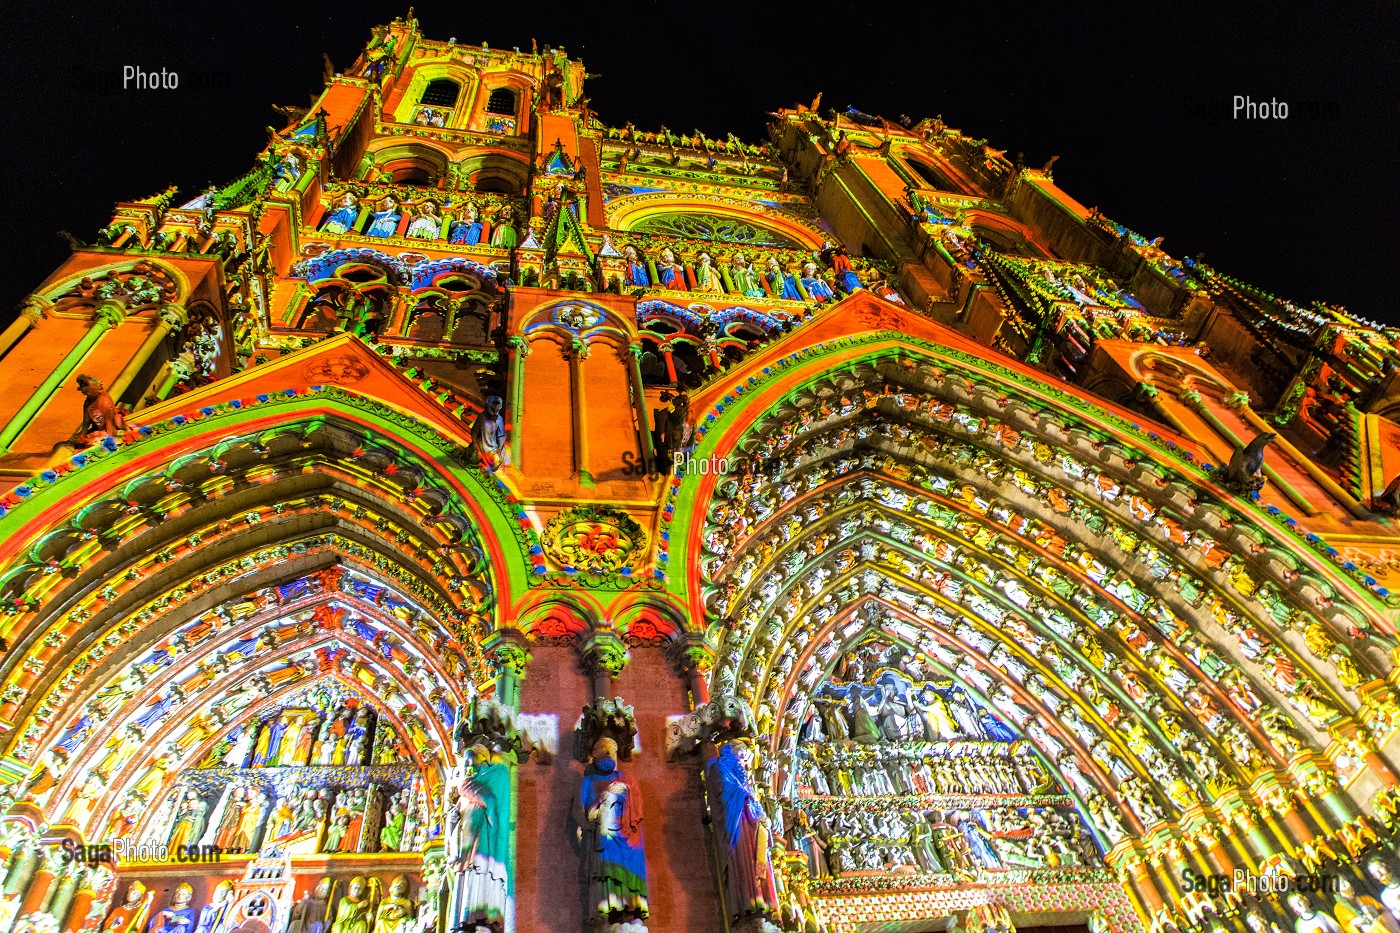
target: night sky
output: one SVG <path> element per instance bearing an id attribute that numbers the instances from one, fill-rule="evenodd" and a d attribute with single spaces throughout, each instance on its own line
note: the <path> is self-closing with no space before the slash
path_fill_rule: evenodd
<path id="1" fill-rule="evenodd" d="M 1399 247 L 1395 74 L 1400 5 L 1359 3 L 1336 9 L 1317 3 L 1048 4 L 867 3 L 845 7 L 765 2 L 574 4 L 454 1 L 417 3 L 415 14 L 429 37 L 528 49 L 531 38 L 564 47 L 596 74 L 585 89 L 605 122 L 764 139 L 765 111 L 823 94 L 823 108 L 852 106 L 889 117 L 942 115 L 948 124 L 1038 166 L 1057 153 L 1056 181 L 1074 196 L 1181 256 L 1202 252 L 1215 268 L 1300 302 L 1324 298 L 1371 319 L 1400 323 L 1391 270 Z M 266 140 L 266 126 L 284 126 L 271 104 L 304 105 L 321 86 L 322 51 L 342 69 L 356 57 L 374 26 L 404 13 L 408 5 L 362 2 L 107 2 L 99 4 L 10 4 L 0 93 L 6 120 L 3 238 L 11 269 L 0 285 L 0 317 L 5 317 L 68 253 L 56 230 L 93 240 L 116 200 L 147 196 L 174 182 L 186 197 L 244 173 Z M 1228 109 L 1235 94 L 1290 103 L 1286 121 L 1232 120 Z M 119 88 L 122 65 L 178 72 L 181 88 L 144 92 Z"/>

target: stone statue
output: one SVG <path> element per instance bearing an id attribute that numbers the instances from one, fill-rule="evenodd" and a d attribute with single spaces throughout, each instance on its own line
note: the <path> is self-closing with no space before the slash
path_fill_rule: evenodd
<path id="1" fill-rule="evenodd" d="M 147 893 L 145 886 L 140 881 L 133 881 L 128 888 L 122 904 L 110 912 L 101 927 L 102 933 L 138 933 L 144 926 L 154 893 Z"/>
<path id="2" fill-rule="evenodd" d="M 217 933 L 221 928 L 225 917 L 233 905 L 234 897 L 234 886 L 232 881 L 223 881 L 215 887 L 210 903 L 200 910 L 194 933 Z M 288 933 L 295 933 L 289 928 Z"/>
<path id="3" fill-rule="evenodd" d="M 369 933 L 372 901 L 367 892 L 366 879 L 360 875 L 351 879 L 346 895 L 342 897 L 336 909 L 335 919 L 331 927 L 331 933 Z"/>
<path id="4" fill-rule="evenodd" d="M 390 884 L 389 894 L 379 905 L 375 912 L 373 933 L 409 933 L 413 926 L 414 904 L 407 896 L 409 882 L 405 875 L 397 875 Z"/>
<path id="5" fill-rule="evenodd" d="M 1372 859 L 1367 864 L 1366 868 L 1367 872 L 1382 888 L 1380 899 L 1382 903 L 1389 912 L 1393 919 L 1400 920 L 1400 884 L 1394 877 L 1385 863 L 1379 859 Z"/>
<path id="6" fill-rule="evenodd" d="M 1275 433 L 1263 432 L 1258 435 L 1245 446 L 1236 449 L 1223 474 L 1224 483 L 1234 491 L 1246 494 L 1255 493 L 1263 487 L 1265 481 L 1262 472 L 1264 465 L 1264 448 L 1277 437 Z"/>
<path id="7" fill-rule="evenodd" d="M 205 830 L 207 821 L 207 806 L 194 790 L 185 793 L 168 841 L 168 848 L 172 850 L 195 843 L 201 838 Z"/>
<path id="8" fill-rule="evenodd" d="M 353 229 L 359 217 L 360 207 L 355 195 L 347 193 L 342 199 L 339 205 L 335 210 L 328 213 L 322 225 L 322 230 L 329 234 L 343 233 Z"/>
<path id="9" fill-rule="evenodd" d="M 328 877 L 323 877 L 316 886 L 293 905 L 290 911 L 286 933 L 324 933 L 329 915 L 330 903 L 333 890 L 333 881 Z"/>
<path id="10" fill-rule="evenodd" d="M 655 410 L 654 418 L 653 440 L 657 458 L 662 462 L 658 464 L 658 471 L 668 468 L 668 463 L 674 454 L 683 451 L 690 445 L 693 429 L 689 422 L 689 399 L 684 391 L 672 393 L 664 391 L 658 396 L 663 403 L 670 402 L 669 407 Z"/>
<path id="11" fill-rule="evenodd" d="M 192 933 L 196 920 L 195 911 L 191 904 L 194 892 L 192 886 L 187 883 L 182 883 L 176 888 L 169 906 L 156 915 L 151 927 L 151 933 Z"/>
<path id="12" fill-rule="evenodd" d="M 510 452 L 503 414 L 503 400 L 497 396 L 486 396 L 484 404 L 484 408 L 474 421 L 471 430 L 471 435 L 479 456 L 487 469 L 494 470 L 511 462 Z"/>
<path id="13" fill-rule="evenodd" d="M 407 237 L 429 240 L 439 239 L 443 219 L 439 213 L 435 201 L 428 200 L 423 203 L 420 213 L 411 222 L 406 232 Z"/>
<path id="14" fill-rule="evenodd" d="M 644 933 L 648 907 L 648 891 L 642 827 L 642 804 L 639 790 L 617 769 L 618 745 L 612 738 L 598 739 L 583 778 L 574 808 L 575 833 L 582 847 L 588 880 L 588 915 L 594 925 L 612 933 Z"/>
<path id="15" fill-rule="evenodd" d="M 1307 895 L 1299 891 L 1292 891 L 1287 898 L 1287 902 L 1297 917 L 1294 925 L 1295 933 L 1342 933 L 1341 928 L 1333 917 L 1324 911 L 1316 910 Z"/>
<path id="16" fill-rule="evenodd" d="M 775 915 L 779 912 L 776 880 L 769 855 L 769 821 L 757 797 L 749 775 L 752 753 L 747 746 L 727 742 L 720 747 L 717 757 L 709 762 L 706 769 L 706 792 L 715 830 L 727 903 L 733 920 L 743 921 Z"/>
<path id="17" fill-rule="evenodd" d="M 447 788 L 445 842 L 451 877 L 449 930 L 470 929 L 502 922 L 510 911 L 513 894 L 511 851 L 511 766 L 505 758 L 492 752 L 486 745 L 478 743 L 468 749 L 463 773 Z"/>
<path id="18" fill-rule="evenodd" d="M 83 409 L 83 422 L 73 436 L 72 443 L 79 448 L 86 448 L 114 435 L 116 430 L 124 430 L 127 426 L 124 413 L 117 407 L 101 380 L 81 373 L 76 379 L 77 388 L 86 398 Z"/>

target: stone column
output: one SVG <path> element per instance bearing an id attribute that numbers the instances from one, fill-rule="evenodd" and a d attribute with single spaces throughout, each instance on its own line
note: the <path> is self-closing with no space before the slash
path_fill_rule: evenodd
<path id="1" fill-rule="evenodd" d="M 505 628 L 493 632 L 486 640 L 483 647 L 486 654 L 496 666 L 497 679 L 495 697 L 498 702 L 519 712 L 521 684 L 525 676 L 526 666 L 530 660 L 528 638 L 517 629 Z"/>
<path id="2" fill-rule="evenodd" d="M 510 444 L 513 463 L 516 469 L 523 472 L 524 466 L 522 457 L 521 430 L 523 419 L 523 408 L 525 373 L 525 359 L 531 352 L 526 338 L 521 335 L 512 335 L 508 341 L 511 352 L 509 387 L 510 403 L 508 415 Z"/>
<path id="3" fill-rule="evenodd" d="M 64 923 L 75 895 L 75 890 L 82 875 L 86 874 L 86 870 L 74 863 L 65 867 L 59 879 L 58 883 L 53 889 L 49 902 L 41 907 L 61 925 Z"/>
<path id="4" fill-rule="evenodd" d="M 80 885 L 70 908 L 68 917 L 62 928 L 63 933 L 76 933 L 84 928 L 85 921 L 90 912 L 105 916 L 115 890 L 115 880 L 108 866 L 100 865 L 88 872 Z"/>
<path id="5" fill-rule="evenodd" d="M 82 926 L 96 896 L 94 881 L 95 873 L 84 869 L 76 874 L 75 879 L 76 890 L 68 907 L 66 917 L 55 913 L 55 917 L 59 920 L 63 933 L 73 933 Z"/>
<path id="6" fill-rule="evenodd" d="M 105 301 L 95 309 L 93 322 L 88 331 L 78 343 L 54 368 L 50 374 L 21 407 L 10 423 L 0 430 L 0 456 L 10 451 L 14 442 L 59 388 L 63 385 L 106 332 L 125 320 L 125 308 L 118 300 Z"/>
<path id="7" fill-rule="evenodd" d="M 687 675 L 691 711 L 708 703 L 710 699 L 708 685 L 715 661 L 716 649 L 712 642 L 701 632 L 690 632 L 685 635 L 683 640 L 677 644 L 675 650 L 676 660 L 682 671 Z"/>
<path id="8" fill-rule="evenodd" d="M 54 303 L 37 295 L 30 295 L 25 301 L 16 320 L 0 334 L 0 358 L 15 345 L 25 333 L 42 319 Z"/>
<path id="9" fill-rule="evenodd" d="M 607 698 L 613 695 L 613 683 L 627 664 L 628 657 L 627 648 L 615 632 L 606 629 L 591 633 L 580 647 L 584 666 L 592 677 L 593 694 L 595 698 Z"/>
<path id="10" fill-rule="evenodd" d="M 185 308 L 175 303 L 167 303 L 159 309 L 155 327 L 128 364 L 116 378 L 108 390 L 115 402 L 119 401 L 122 395 L 169 333 L 177 327 L 183 327 L 188 323 L 189 315 Z"/>
<path id="11" fill-rule="evenodd" d="M 589 461 L 586 411 L 587 407 L 584 368 L 584 361 L 589 357 L 589 348 L 583 340 L 575 338 L 572 343 L 570 356 L 573 396 L 573 408 L 572 412 L 574 437 L 575 471 L 582 486 L 590 488 L 596 485 L 589 467 Z"/>
<path id="12" fill-rule="evenodd" d="M 632 385 L 632 395 L 639 427 L 643 461 L 649 467 L 648 472 L 665 472 L 661 465 L 655 463 L 655 454 L 652 437 L 652 428 L 647 408 L 642 375 L 640 367 L 640 358 L 644 351 L 640 343 L 634 342 L 629 345 L 629 374 Z"/>
<path id="13" fill-rule="evenodd" d="M 54 883 L 63 868 L 66 855 L 64 848 L 60 846 L 52 846 L 47 853 L 35 852 L 36 870 L 33 875 L 16 916 L 22 916 L 35 912 L 43 911 L 52 900 Z"/>

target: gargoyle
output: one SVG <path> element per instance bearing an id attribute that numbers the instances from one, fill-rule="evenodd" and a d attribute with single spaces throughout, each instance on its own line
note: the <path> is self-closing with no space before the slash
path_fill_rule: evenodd
<path id="1" fill-rule="evenodd" d="M 1271 432 L 1262 432 L 1246 445 L 1236 449 L 1222 476 L 1226 486 L 1232 490 L 1244 494 L 1252 494 L 1261 489 L 1266 481 L 1262 473 L 1264 466 L 1264 448 L 1278 436 Z"/>

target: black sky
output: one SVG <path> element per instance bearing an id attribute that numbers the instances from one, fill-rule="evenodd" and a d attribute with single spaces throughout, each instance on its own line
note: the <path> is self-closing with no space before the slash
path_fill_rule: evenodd
<path id="1" fill-rule="evenodd" d="M 1390 272 L 1397 252 L 1397 63 L 1400 5 L 1367 3 L 1011 4 L 929 2 L 835 6 L 757 1 L 611 4 L 453 1 L 416 3 L 416 14 L 428 36 L 503 47 L 560 43 L 597 75 L 586 89 L 604 121 L 763 139 L 766 110 L 824 93 L 823 104 L 917 118 L 941 113 L 948 123 L 1036 166 L 1057 153 L 1056 181 L 1077 198 L 1182 255 L 1203 252 L 1216 268 L 1296 301 L 1330 300 L 1372 319 L 1400 323 Z M 9 272 L 0 285 L 0 316 L 5 317 L 67 255 L 57 229 L 90 241 L 118 199 L 146 196 L 174 182 L 188 195 L 245 172 L 278 118 L 270 104 L 304 105 L 321 84 L 321 51 L 343 67 L 355 57 L 373 26 L 405 12 L 407 4 L 249 0 L 238 2 L 13 3 L 6 12 L 0 86 L 7 145 L 0 166 Z M 1281 123 L 1202 119 L 1200 102 L 1227 108 L 1235 94 L 1290 102 L 1294 114 Z M 101 91 L 85 74 L 117 75 L 124 65 L 177 71 L 183 86 L 175 91 Z M 1306 119 L 1304 101 L 1324 104 L 1324 115 Z"/>

